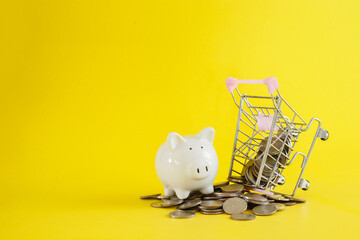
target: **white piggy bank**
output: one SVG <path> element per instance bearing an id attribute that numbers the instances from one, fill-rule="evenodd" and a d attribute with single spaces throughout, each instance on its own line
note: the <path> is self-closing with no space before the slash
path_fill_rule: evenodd
<path id="1" fill-rule="evenodd" d="M 157 174 L 164 187 L 164 192 L 165 196 L 171 196 L 175 193 L 179 199 L 184 199 L 188 197 L 191 191 L 198 190 L 205 195 L 213 192 L 213 182 L 216 176 L 218 168 L 218 160 L 216 152 L 212 144 L 215 136 L 215 130 L 209 126 L 196 135 L 186 136 L 181 136 L 174 132 L 169 134 L 165 143 L 161 145 L 156 155 L 155 166 Z"/>

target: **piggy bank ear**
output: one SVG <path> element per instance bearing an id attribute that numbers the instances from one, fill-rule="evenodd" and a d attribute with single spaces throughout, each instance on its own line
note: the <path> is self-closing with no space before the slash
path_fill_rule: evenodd
<path id="1" fill-rule="evenodd" d="M 179 144 L 186 141 L 185 140 L 182 136 L 181 136 L 178 134 L 174 132 L 173 132 L 169 134 L 167 138 L 167 144 L 170 151 L 174 151 Z"/>
<path id="2" fill-rule="evenodd" d="M 209 127 L 205 128 L 199 133 L 197 135 L 199 138 L 208 140 L 210 143 L 214 143 L 213 142 L 215 135 L 215 131 L 212 127 Z"/>

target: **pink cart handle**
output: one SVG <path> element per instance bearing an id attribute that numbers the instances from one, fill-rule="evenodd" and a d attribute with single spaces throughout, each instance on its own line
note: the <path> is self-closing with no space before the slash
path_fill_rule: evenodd
<path id="1" fill-rule="evenodd" d="M 265 84 L 268 88 L 268 92 L 271 94 L 280 87 L 279 86 L 277 79 L 274 77 L 265 78 L 264 80 L 240 80 L 230 77 L 226 79 L 226 85 L 229 92 L 231 92 L 236 88 L 238 84 Z"/>

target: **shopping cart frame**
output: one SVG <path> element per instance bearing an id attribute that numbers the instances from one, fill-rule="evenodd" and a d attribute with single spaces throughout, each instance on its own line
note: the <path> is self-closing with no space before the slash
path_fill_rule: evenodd
<path id="1" fill-rule="evenodd" d="M 321 121 L 317 118 L 313 118 L 307 123 L 287 102 L 281 95 L 279 90 L 279 86 L 276 78 L 272 77 L 262 80 L 238 80 L 234 78 L 227 78 L 226 83 L 228 90 L 231 94 L 234 101 L 239 110 L 235 135 L 229 173 L 229 178 L 234 177 L 233 173 L 244 179 L 245 175 L 244 170 L 256 161 L 262 161 L 257 172 L 256 180 L 249 184 L 252 187 L 273 191 L 275 187 L 284 183 L 285 179 L 283 175 L 285 168 L 293 163 L 298 156 L 302 157 L 302 161 L 300 174 L 294 189 L 291 195 L 295 195 L 297 188 L 301 188 L 306 191 L 309 187 L 309 181 L 302 178 L 304 171 L 317 139 L 327 140 L 329 136 L 329 132 L 321 128 Z M 316 122 L 318 123 L 315 135 L 313 139 L 307 154 L 300 152 L 295 152 L 294 147 L 298 140 L 299 134 L 307 130 Z M 265 84 L 268 88 L 269 96 L 253 96 L 241 94 L 238 88 L 238 84 L 244 84 Z M 271 101 L 270 106 L 255 106 L 250 103 L 250 99 L 259 99 Z M 260 129 L 260 116 L 265 118 L 268 122 L 272 117 L 271 126 L 265 129 Z M 269 149 L 275 149 L 280 153 L 275 157 L 269 153 Z M 234 169 L 234 163 L 239 163 L 243 166 L 241 171 Z M 284 115 L 283 108 L 286 108 L 287 112 L 292 113 L 291 119 Z M 241 128 L 243 126 L 249 127 L 251 134 L 244 132 Z M 239 139 L 239 134 L 244 138 L 248 137 L 247 141 Z M 266 146 L 260 144 L 267 138 Z M 236 100 L 235 94 L 239 97 L 239 101 Z M 274 133 L 280 132 L 279 137 Z M 280 147 L 275 145 L 280 142 Z"/>

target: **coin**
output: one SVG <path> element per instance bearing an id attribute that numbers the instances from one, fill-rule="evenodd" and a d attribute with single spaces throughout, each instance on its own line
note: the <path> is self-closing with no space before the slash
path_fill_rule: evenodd
<path id="1" fill-rule="evenodd" d="M 220 209 L 216 211 L 201 210 L 200 213 L 207 215 L 215 215 L 222 214 L 225 212 L 221 209 Z"/>
<path id="2" fill-rule="evenodd" d="M 172 207 L 180 204 L 184 201 L 180 199 L 177 200 L 163 200 L 160 202 L 155 202 L 151 204 L 152 207 L 159 208 L 163 208 Z"/>
<path id="3" fill-rule="evenodd" d="M 257 186 L 253 184 L 249 183 L 245 183 L 247 184 L 244 184 L 244 187 L 258 188 L 262 188 L 264 186 Z M 247 191 L 249 190 L 244 190 Z"/>
<path id="4" fill-rule="evenodd" d="M 176 196 L 172 196 L 171 195 L 170 200 L 178 200 L 180 199 Z"/>
<path id="5" fill-rule="evenodd" d="M 167 200 L 162 200 L 164 206 L 169 207 L 178 205 L 182 203 L 183 203 L 184 200 L 180 199 L 171 199 L 169 200 L 165 199 Z"/>
<path id="6" fill-rule="evenodd" d="M 290 200 L 295 202 L 302 203 L 306 202 L 306 199 L 299 198 L 289 195 L 284 195 L 284 197 L 288 198 Z"/>
<path id="7" fill-rule="evenodd" d="M 268 200 L 269 199 L 276 200 L 281 200 L 285 198 L 281 195 L 275 194 L 274 195 L 270 196 L 272 195 L 267 195 Z"/>
<path id="8" fill-rule="evenodd" d="M 217 200 L 221 198 L 220 196 L 205 196 L 204 195 L 203 200 Z"/>
<path id="9" fill-rule="evenodd" d="M 193 201 L 186 202 L 180 205 L 179 208 L 180 209 L 182 210 L 185 209 L 191 208 L 199 205 L 202 201 L 200 200 L 191 200 Z"/>
<path id="10" fill-rule="evenodd" d="M 244 188 L 245 187 L 241 184 L 231 184 L 233 185 L 228 185 L 221 188 L 222 191 L 225 192 L 239 192 L 243 190 Z"/>
<path id="11" fill-rule="evenodd" d="M 170 212 L 169 215 L 171 218 L 179 219 L 186 218 L 191 218 L 195 216 L 195 212 L 187 211 L 178 210 L 176 211 Z"/>
<path id="12" fill-rule="evenodd" d="M 277 207 L 273 205 L 268 204 L 266 205 L 260 205 L 252 209 L 253 213 L 256 215 L 263 216 L 270 215 L 274 214 L 277 210 Z"/>
<path id="13" fill-rule="evenodd" d="M 277 209 L 277 211 L 285 209 L 286 206 L 284 204 L 278 203 L 270 203 L 270 205 L 274 205 Z"/>
<path id="14" fill-rule="evenodd" d="M 140 199 L 158 199 L 158 197 L 162 194 L 158 193 L 160 194 L 154 194 L 150 195 L 140 196 Z"/>
<path id="15" fill-rule="evenodd" d="M 255 193 L 246 193 L 248 194 L 244 194 L 243 197 L 245 200 L 249 200 L 266 202 L 268 201 L 267 198 L 266 198 L 262 195 Z"/>
<path id="16" fill-rule="evenodd" d="M 188 197 L 187 199 L 192 200 L 193 199 L 202 197 L 203 195 L 201 192 L 197 191 L 193 192 L 191 192 Z"/>
<path id="17" fill-rule="evenodd" d="M 248 182 L 254 185 L 256 184 L 256 181 L 253 175 L 252 174 L 252 170 L 254 166 L 253 164 L 252 166 L 248 167 L 246 172 L 245 173 L 245 177 Z"/>
<path id="18" fill-rule="evenodd" d="M 169 198 L 171 197 L 160 195 L 155 198 L 157 199 L 161 199 L 159 200 L 167 199 L 171 199 Z"/>
<path id="19" fill-rule="evenodd" d="M 191 211 L 195 212 L 200 210 L 198 206 L 193 207 L 185 209 L 182 209 L 178 208 L 182 205 L 180 205 L 175 208 L 178 210 L 187 211 Z"/>
<path id="20" fill-rule="evenodd" d="M 272 147 L 271 145 L 268 152 L 268 154 L 272 155 L 276 155 L 280 153 L 280 150 L 283 144 L 284 144 L 284 140 L 283 139 L 279 139 L 276 137 L 272 137 L 271 143 Z M 266 146 L 268 142 L 269 137 L 267 137 L 259 144 L 261 145 L 260 150 L 262 152 L 264 152 Z M 283 151 L 283 152 L 287 152 L 288 148 L 285 144 Z M 287 144 L 289 144 L 289 141 L 288 141 L 287 140 Z M 288 139 L 289 140 L 289 137 Z"/>
<path id="21" fill-rule="evenodd" d="M 269 190 L 272 192 L 277 195 L 283 195 L 281 196 L 288 195 L 286 194 L 272 190 Z"/>
<path id="22" fill-rule="evenodd" d="M 296 202 L 294 201 L 289 201 L 287 202 L 282 202 L 282 204 L 284 204 L 286 206 L 291 206 L 296 205 Z"/>
<path id="23" fill-rule="evenodd" d="M 219 198 L 221 199 L 217 199 L 220 201 L 224 202 L 230 198 Z"/>
<path id="24" fill-rule="evenodd" d="M 162 208 L 163 206 L 162 205 L 163 203 L 159 201 L 157 202 L 155 202 L 151 203 L 151 206 L 155 208 Z"/>
<path id="25" fill-rule="evenodd" d="M 231 219 L 236 220 L 254 220 L 256 218 L 255 215 L 249 214 L 245 214 L 242 213 L 238 214 L 234 214 L 230 216 Z"/>
<path id="26" fill-rule="evenodd" d="M 224 182 L 219 182 L 214 184 L 213 187 L 216 188 L 220 188 L 224 186 L 229 185 L 229 181 L 222 181 Z"/>
<path id="27" fill-rule="evenodd" d="M 228 176 L 228 180 L 231 182 L 238 183 L 244 183 L 245 181 L 244 177 L 240 176 L 231 176 L 229 178 Z"/>
<path id="28" fill-rule="evenodd" d="M 214 196 L 222 198 L 225 197 L 238 197 L 242 194 L 239 192 L 216 192 L 218 193 L 214 193 Z"/>
<path id="29" fill-rule="evenodd" d="M 270 196 L 274 195 L 273 193 L 266 190 L 265 190 L 258 188 L 254 187 L 244 186 L 244 189 L 250 191 L 254 191 L 259 193 L 264 194 L 268 196 L 269 194 Z"/>
<path id="30" fill-rule="evenodd" d="M 223 205 L 223 208 L 226 213 L 231 214 L 236 214 L 244 212 L 247 208 L 247 202 L 244 200 L 240 198 L 238 198 L 234 197 L 236 198 L 231 198 L 225 201 Z"/>
<path id="31" fill-rule="evenodd" d="M 182 200 L 184 200 L 184 202 L 189 202 L 195 200 L 203 200 L 200 198 L 196 198 L 192 199 L 191 197 L 191 199 L 187 198 Z"/>
<path id="32" fill-rule="evenodd" d="M 223 202 L 218 200 L 205 200 L 207 201 L 202 201 L 200 205 L 201 205 L 201 207 L 208 209 L 220 208 L 223 204 Z"/>
<path id="33" fill-rule="evenodd" d="M 289 199 L 284 197 L 281 197 L 277 199 L 274 199 L 275 201 L 280 202 L 289 202 L 290 200 Z"/>
<path id="34" fill-rule="evenodd" d="M 267 201 L 259 201 L 251 200 L 247 200 L 248 203 L 252 203 L 258 205 L 262 205 L 269 204 L 269 202 Z"/>

